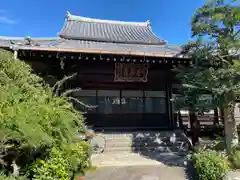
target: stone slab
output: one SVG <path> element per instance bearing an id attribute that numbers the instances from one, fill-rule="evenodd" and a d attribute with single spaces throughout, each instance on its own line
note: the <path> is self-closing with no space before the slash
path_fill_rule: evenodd
<path id="1" fill-rule="evenodd" d="M 240 172 L 238 171 L 232 172 L 234 171 L 230 172 L 229 172 L 225 175 L 224 180 L 240 180 Z"/>
<path id="2" fill-rule="evenodd" d="M 149 159 L 142 156 L 140 154 L 128 152 L 120 152 L 122 153 L 116 152 L 117 153 L 112 152 L 111 153 L 107 153 L 92 155 L 91 159 L 92 161 L 92 165 L 98 167 L 102 167 L 121 166 L 132 166 L 136 165 L 140 166 L 145 165 L 162 165 L 162 163 L 155 160 Z"/>
<path id="3" fill-rule="evenodd" d="M 184 168 L 178 167 L 171 167 L 163 166 L 159 165 L 161 166 L 138 166 L 118 167 L 109 167 L 99 168 L 96 172 L 87 174 L 85 178 L 85 180 L 182 180 L 193 179 L 188 177 L 186 173 Z"/>
<path id="4" fill-rule="evenodd" d="M 157 165 L 164 165 L 179 166 L 183 167 L 187 165 L 188 161 L 187 162 L 186 157 L 182 157 L 175 154 L 169 153 L 161 153 L 161 154 L 157 152 L 144 152 L 138 153 L 124 152 L 118 153 L 120 152 L 109 152 L 111 153 L 107 153 L 92 155 L 91 159 L 92 163 L 93 166 L 97 167 L 101 167 L 122 166 L 141 166 L 148 165 L 152 166 Z"/>

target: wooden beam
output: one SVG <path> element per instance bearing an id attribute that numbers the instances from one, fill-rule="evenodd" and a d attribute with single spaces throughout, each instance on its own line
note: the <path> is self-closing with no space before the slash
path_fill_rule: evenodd
<path id="1" fill-rule="evenodd" d="M 149 53 L 145 52 L 127 51 L 114 51 L 95 49 L 85 49 L 67 48 L 56 48 L 50 47 L 52 48 L 40 47 L 21 47 L 21 50 L 25 50 L 40 51 L 60 52 L 65 52 L 80 53 L 84 53 L 101 54 L 106 54 L 123 55 L 133 55 L 138 56 L 155 57 L 176 57 L 176 54 L 165 52 L 155 52 Z M 186 58 L 181 58 L 184 59 Z"/>

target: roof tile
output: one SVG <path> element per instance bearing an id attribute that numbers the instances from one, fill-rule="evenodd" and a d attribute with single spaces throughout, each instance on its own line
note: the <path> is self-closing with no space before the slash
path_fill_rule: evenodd
<path id="1" fill-rule="evenodd" d="M 159 39 L 153 32 L 150 27 L 148 22 L 144 23 L 139 23 L 119 21 L 111 21 L 103 20 L 88 18 L 77 16 L 75 16 L 68 14 L 64 25 L 59 35 L 61 37 L 65 39 L 84 40 L 94 41 L 109 42 L 121 43 L 132 44 L 144 44 L 161 45 L 167 43 L 164 41 Z"/>

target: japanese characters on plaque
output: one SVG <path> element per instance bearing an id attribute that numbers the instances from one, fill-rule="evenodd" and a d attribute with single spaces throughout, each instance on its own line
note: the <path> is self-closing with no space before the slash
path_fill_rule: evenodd
<path id="1" fill-rule="evenodd" d="M 120 63 L 116 63 L 115 66 L 115 81 L 118 82 L 147 82 L 148 71 L 148 67 L 150 67 L 146 64 L 130 64 Z"/>

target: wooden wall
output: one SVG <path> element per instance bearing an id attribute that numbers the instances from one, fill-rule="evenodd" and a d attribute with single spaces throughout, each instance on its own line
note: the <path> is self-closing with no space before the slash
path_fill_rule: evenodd
<path id="1" fill-rule="evenodd" d="M 167 97 L 166 96 L 167 112 L 163 114 L 114 114 L 110 115 L 102 114 L 87 114 L 86 116 L 88 124 L 97 126 L 98 127 L 121 127 L 123 126 L 133 128 L 139 127 L 144 128 L 149 128 L 168 129 L 173 127 L 173 123 L 171 119 L 171 108 L 169 99 L 171 95 L 168 88 L 172 88 L 172 84 L 178 84 L 171 70 L 172 66 L 169 64 L 149 64 L 148 77 L 148 82 L 136 82 L 132 83 L 122 82 L 115 82 L 114 80 L 115 62 L 111 61 L 90 60 L 66 59 L 64 61 L 64 68 L 62 69 L 60 64 L 60 60 L 55 58 L 48 58 L 44 59 L 36 56 L 35 58 L 31 57 L 25 57 L 24 60 L 31 65 L 35 73 L 41 75 L 50 85 L 54 85 L 56 81 L 61 79 L 65 76 L 77 73 L 76 76 L 65 84 L 65 88 L 74 88 L 78 87 L 84 89 L 113 90 L 151 90 L 166 91 Z"/>

